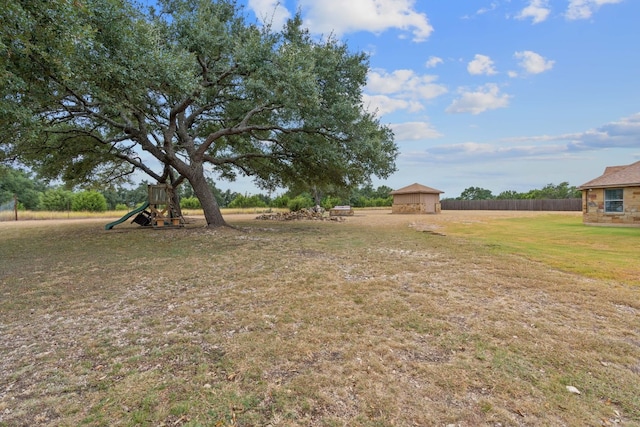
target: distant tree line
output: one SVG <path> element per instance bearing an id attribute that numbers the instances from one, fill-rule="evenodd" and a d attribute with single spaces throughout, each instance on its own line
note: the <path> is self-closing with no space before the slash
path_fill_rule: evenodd
<path id="1" fill-rule="evenodd" d="M 53 186 L 26 171 L 0 166 L 0 205 L 13 200 L 15 195 L 18 201 L 18 208 L 22 210 L 45 211 L 88 211 L 99 212 L 109 210 L 126 210 L 131 209 L 147 200 L 148 194 L 147 188 L 148 182 L 144 181 L 134 186 L 114 186 L 104 189 L 94 187 L 73 190 L 59 186 Z M 207 180 L 220 208 L 287 208 L 294 210 L 320 205 L 326 209 L 339 205 L 350 205 L 356 207 L 383 207 L 392 205 L 391 187 L 381 186 L 375 189 L 370 184 L 353 189 L 349 192 L 339 191 L 322 193 L 316 190 L 305 190 L 291 191 L 273 197 L 263 194 L 243 194 L 229 190 L 223 191 L 217 188 L 213 180 Z M 177 191 L 180 198 L 180 204 L 183 209 L 201 209 L 200 202 L 189 183 L 180 186 Z"/>
<path id="2" fill-rule="evenodd" d="M 507 190 L 502 192 L 497 195 L 493 195 L 491 190 L 478 187 L 469 187 L 464 190 L 459 197 L 454 198 L 454 200 L 503 200 L 526 199 L 560 199 L 581 198 L 581 191 L 574 186 L 570 186 L 568 182 L 563 182 L 557 185 L 551 183 L 546 185 L 541 189 L 533 189 L 527 192 L 520 193 L 513 190 Z"/>
<path id="3" fill-rule="evenodd" d="M 16 196 L 19 203 L 19 209 L 28 210 L 63 211 L 98 211 L 131 209 L 147 200 L 147 188 L 148 182 L 144 181 L 134 186 L 114 186 L 104 189 L 93 187 L 75 191 L 58 186 L 53 186 L 25 171 L 0 165 L 0 206 L 10 201 Z M 219 206 L 225 208 L 287 208 L 293 211 L 318 205 L 328 210 L 337 205 L 349 205 L 355 207 L 388 207 L 392 205 L 391 188 L 384 185 L 374 188 L 371 184 L 355 188 L 347 192 L 343 190 L 326 190 L 322 192 L 315 189 L 295 189 L 273 197 L 269 194 L 243 194 L 229 190 L 223 191 L 217 188 L 213 180 L 207 180 Z M 547 184 L 541 189 L 534 189 L 524 193 L 508 190 L 495 195 L 488 189 L 477 187 L 468 187 L 459 196 L 451 200 L 550 199 L 581 198 L 580 190 L 566 182 L 558 184 Z M 178 192 L 182 209 L 201 209 L 200 203 L 189 183 L 179 186 Z"/>

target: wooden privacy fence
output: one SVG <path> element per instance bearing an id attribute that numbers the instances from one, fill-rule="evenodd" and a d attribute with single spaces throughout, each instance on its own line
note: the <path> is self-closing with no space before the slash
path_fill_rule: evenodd
<path id="1" fill-rule="evenodd" d="M 572 198 L 570 199 L 523 199 L 501 200 L 444 200 L 440 201 L 442 210 L 508 210 L 531 211 L 582 211 L 582 199 L 578 198 Z"/>

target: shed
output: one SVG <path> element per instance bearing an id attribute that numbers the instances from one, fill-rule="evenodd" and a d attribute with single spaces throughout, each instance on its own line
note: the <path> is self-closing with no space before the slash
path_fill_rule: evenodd
<path id="1" fill-rule="evenodd" d="M 390 193 L 393 197 L 392 213 L 423 214 L 433 214 L 440 213 L 441 209 L 440 202 L 440 195 L 443 191 L 416 183 L 402 188 L 401 188 Z"/>
<path id="2" fill-rule="evenodd" d="M 590 225 L 605 225 L 640 226 L 640 161 L 627 165 L 606 167 L 604 173 L 600 176 L 577 187 L 582 191 L 583 223 Z"/>

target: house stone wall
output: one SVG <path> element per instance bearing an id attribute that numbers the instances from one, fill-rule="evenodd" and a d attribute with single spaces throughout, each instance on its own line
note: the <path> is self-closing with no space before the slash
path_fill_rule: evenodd
<path id="1" fill-rule="evenodd" d="M 583 223 L 593 225 L 605 225 L 636 226 L 640 227 L 640 187 L 626 187 L 623 193 L 623 205 L 624 211 L 621 213 L 605 213 L 604 208 L 604 197 L 605 193 L 604 189 L 598 188 L 587 190 L 583 190 L 582 194 L 583 206 Z"/>

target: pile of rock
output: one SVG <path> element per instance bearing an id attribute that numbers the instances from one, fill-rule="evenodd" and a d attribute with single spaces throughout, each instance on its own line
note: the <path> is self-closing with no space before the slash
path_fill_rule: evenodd
<path id="1" fill-rule="evenodd" d="M 344 217 L 336 217 L 328 216 L 325 212 L 314 209 L 302 209 L 297 211 L 287 212 L 269 213 L 260 215 L 255 219 L 264 220 L 289 221 L 292 220 L 324 220 L 341 222 L 344 221 Z"/>

